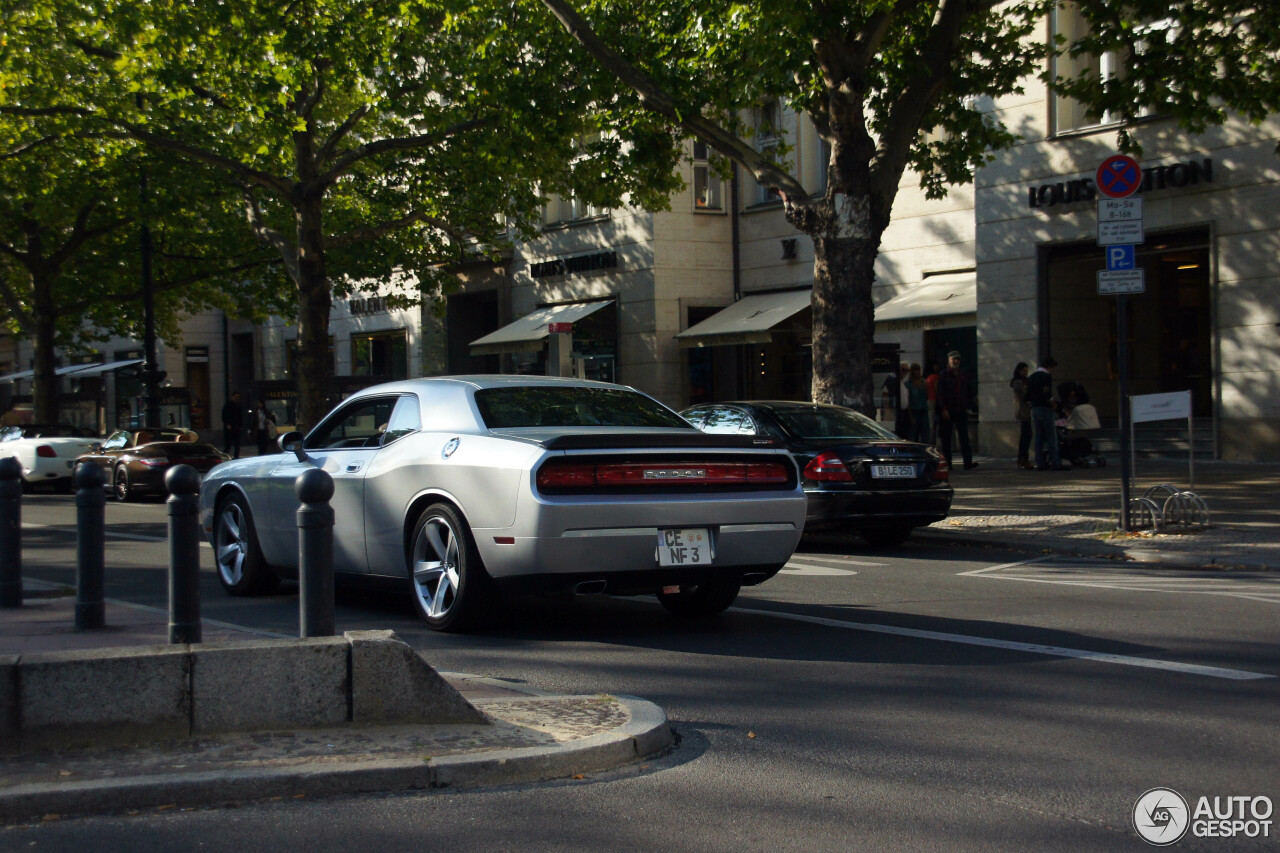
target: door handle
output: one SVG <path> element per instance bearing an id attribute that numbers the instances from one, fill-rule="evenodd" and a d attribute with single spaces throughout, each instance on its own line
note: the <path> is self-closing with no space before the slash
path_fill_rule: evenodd
<path id="1" fill-rule="evenodd" d="M 363 467 L 364 462 L 355 462 L 347 465 L 346 470 L 348 473 L 352 473 L 357 472 Z"/>

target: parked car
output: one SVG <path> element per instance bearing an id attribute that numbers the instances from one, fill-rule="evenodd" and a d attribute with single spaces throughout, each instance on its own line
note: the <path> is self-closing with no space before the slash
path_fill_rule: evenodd
<path id="1" fill-rule="evenodd" d="M 806 502 L 793 459 L 770 439 L 703 435 L 659 402 L 629 387 L 577 379 L 491 375 L 408 380 L 371 387 L 346 399 L 306 436 L 292 431 L 279 437 L 282 454 L 237 460 L 215 468 L 201 485 L 201 523 L 214 548 L 220 582 L 233 595 L 257 594 L 298 573 L 295 481 L 302 472 L 321 467 L 334 477 L 334 567 L 347 575 L 395 579 L 404 585 L 423 620 L 437 630 L 463 630 L 485 613 L 497 594 L 554 591 L 653 594 L 673 613 L 697 616 L 721 612 L 733 602 L 741 587 L 770 579 L 787 562 L 802 534 Z"/>
<path id="2" fill-rule="evenodd" d="M 806 530 L 857 531 L 870 545 L 881 546 L 897 545 L 908 539 L 913 529 L 946 518 L 953 496 L 948 467 L 941 454 L 932 446 L 904 440 L 867 417 L 845 407 L 798 402 L 758 401 L 692 406 L 680 414 L 706 433 L 774 437 L 794 455 L 802 473 L 803 488 L 809 500 Z"/>
<path id="3" fill-rule="evenodd" d="M 100 444 L 78 458 L 76 462 L 89 461 L 102 465 L 107 476 L 107 483 L 119 501 L 128 501 L 142 494 L 166 494 L 165 475 L 176 464 L 188 464 L 203 475 L 220 463 L 230 458 L 213 445 L 200 442 L 194 431 L 178 427 L 115 431 Z"/>
<path id="4" fill-rule="evenodd" d="M 84 428 L 66 425 L 21 424 L 0 427 L 0 456 L 15 456 L 22 467 L 22 477 L 24 488 L 42 483 L 64 490 L 70 487 L 76 457 L 94 447 L 100 441 L 92 432 Z"/>

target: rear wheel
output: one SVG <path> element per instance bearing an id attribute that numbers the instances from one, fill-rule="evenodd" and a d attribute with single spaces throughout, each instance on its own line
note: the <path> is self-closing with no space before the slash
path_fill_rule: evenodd
<path id="1" fill-rule="evenodd" d="M 215 522 L 214 550 L 219 580 L 228 593 L 234 596 L 258 595 L 271 592 L 278 585 L 279 579 L 267 564 L 262 554 L 256 535 L 256 531 L 244 497 L 233 495 L 220 504 Z"/>
<path id="2" fill-rule="evenodd" d="M 114 473 L 113 480 L 113 488 L 116 499 L 121 502 L 129 502 L 134 496 L 134 490 L 132 486 L 128 469 L 123 465 L 118 465 Z"/>
<path id="3" fill-rule="evenodd" d="M 688 586 L 681 586 L 678 592 L 659 591 L 657 597 L 663 607 L 676 616 L 689 618 L 706 617 L 721 613 L 733 604 L 740 591 L 740 583 L 724 581 Z"/>
<path id="4" fill-rule="evenodd" d="M 488 578 L 476 550 L 469 530 L 457 511 L 447 504 L 434 504 L 424 511 L 415 526 L 411 541 L 409 560 L 412 599 L 419 616 L 432 628 L 439 631 L 454 632 L 465 630 L 476 624 L 488 593 Z"/>
<path id="5" fill-rule="evenodd" d="M 861 535 L 868 544 L 874 547 L 890 547 L 900 545 L 910 537 L 913 528 L 896 526 L 871 529 L 861 531 Z"/>

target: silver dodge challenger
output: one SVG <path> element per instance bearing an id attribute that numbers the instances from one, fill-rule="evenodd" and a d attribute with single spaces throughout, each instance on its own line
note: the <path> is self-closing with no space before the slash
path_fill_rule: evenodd
<path id="1" fill-rule="evenodd" d="M 422 619 L 439 631 L 464 631 L 488 611 L 496 595 L 556 591 L 626 595 L 655 594 L 665 607 L 678 615 L 705 616 L 729 608 L 743 585 L 757 585 L 778 573 L 800 541 L 807 502 L 792 457 L 768 438 L 703 434 L 653 398 L 628 387 L 591 381 L 545 377 L 484 375 L 417 379 L 374 386 L 346 399 L 306 436 L 292 431 L 279 438 L 280 453 L 222 463 L 205 476 L 201 490 L 201 524 L 214 549 L 219 579 L 231 595 L 262 594 L 298 572 L 295 479 L 306 470 L 320 467 L 334 478 L 334 571 L 405 584 Z"/>

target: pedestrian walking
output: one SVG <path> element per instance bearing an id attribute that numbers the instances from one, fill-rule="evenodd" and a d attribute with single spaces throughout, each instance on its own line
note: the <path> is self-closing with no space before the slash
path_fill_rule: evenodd
<path id="1" fill-rule="evenodd" d="M 1016 366 L 1010 384 L 1014 399 L 1014 417 L 1019 426 L 1019 435 L 1017 467 L 1021 469 L 1032 469 L 1036 466 L 1030 461 L 1029 456 L 1033 432 L 1031 417 L 1031 408 L 1027 398 L 1027 379 L 1029 375 L 1029 364 L 1020 361 Z"/>
<path id="2" fill-rule="evenodd" d="M 1070 466 L 1063 465 L 1060 458 L 1056 426 L 1057 414 L 1057 402 L 1053 395 L 1052 372 L 1058 365 L 1052 357 L 1046 357 L 1028 378 L 1026 392 L 1030 406 L 1034 436 L 1036 470 L 1070 470 Z"/>
<path id="3" fill-rule="evenodd" d="M 964 469 L 968 470 L 978 467 L 978 463 L 973 461 L 968 425 L 968 410 L 972 394 L 968 379 L 961 370 L 961 353 L 952 350 L 948 355 L 948 367 L 939 378 L 938 389 L 939 428 L 943 454 L 950 468 L 952 465 L 952 446 L 953 436 L 959 439 Z"/>
<path id="4" fill-rule="evenodd" d="M 277 422 L 275 416 L 269 409 L 265 400 L 260 399 L 257 417 L 257 435 L 258 455 L 267 455 L 268 449 L 277 437 Z"/>
<path id="5" fill-rule="evenodd" d="M 240 392 L 233 392 L 223 407 L 221 414 L 224 432 L 224 452 L 238 459 L 240 455 L 243 427 L 243 410 L 240 403 Z"/>
<path id="6" fill-rule="evenodd" d="M 936 363 L 930 362 L 929 371 L 926 375 L 925 381 L 928 399 L 928 404 L 930 420 L 930 435 L 928 443 L 934 446 L 938 446 L 938 431 L 937 388 L 939 376 Z"/>

